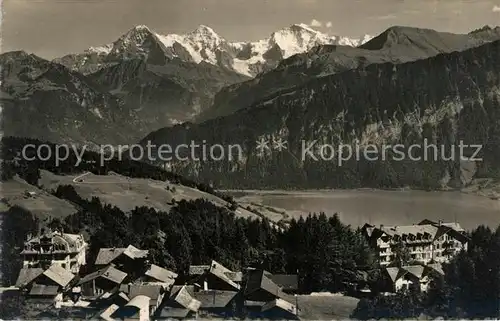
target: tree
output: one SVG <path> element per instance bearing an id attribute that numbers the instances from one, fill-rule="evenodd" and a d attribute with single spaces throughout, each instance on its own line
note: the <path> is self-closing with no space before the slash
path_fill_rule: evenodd
<path id="1" fill-rule="evenodd" d="M 27 308 L 27 303 L 24 296 L 20 295 L 5 295 L 5 293 L 0 301 L 0 317 L 4 320 L 10 320 L 21 319 L 26 318 Z"/>
<path id="2" fill-rule="evenodd" d="M 409 250 L 403 242 L 399 242 L 394 245 L 394 246 L 392 250 L 394 253 L 396 260 L 395 260 L 400 267 L 403 266 L 407 265 L 411 260 L 411 254 Z"/>

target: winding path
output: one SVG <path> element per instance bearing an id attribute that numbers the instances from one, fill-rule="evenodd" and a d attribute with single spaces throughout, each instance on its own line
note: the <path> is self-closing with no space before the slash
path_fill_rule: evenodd
<path id="1" fill-rule="evenodd" d="M 92 172 L 87 172 L 78 176 L 73 179 L 73 183 L 81 183 L 83 182 L 82 178 L 87 175 L 91 173 Z"/>

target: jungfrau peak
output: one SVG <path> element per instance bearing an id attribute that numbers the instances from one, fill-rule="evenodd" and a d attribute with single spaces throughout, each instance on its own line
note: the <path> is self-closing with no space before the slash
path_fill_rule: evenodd
<path id="1" fill-rule="evenodd" d="M 287 28 L 274 32 L 268 40 L 269 46 L 278 45 L 283 52 L 283 57 L 287 58 L 295 54 L 304 52 L 311 49 L 317 45 L 332 44 L 355 46 L 358 44 L 359 40 L 355 40 L 327 35 L 311 28 L 305 24 L 295 24 Z"/>

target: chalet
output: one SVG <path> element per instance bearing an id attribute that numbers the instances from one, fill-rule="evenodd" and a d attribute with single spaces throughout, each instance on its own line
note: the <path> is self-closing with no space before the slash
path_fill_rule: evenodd
<path id="1" fill-rule="evenodd" d="M 22 289 L 29 287 L 35 280 L 37 278 L 44 273 L 44 269 L 40 268 L 35 268 L 23 267 L 20 271 L 16 282 L 15 285 L 17 288 Z"/>
<path id="2" fill-rule="evenodd" d="M 286 301 L 293 301 L 293 297 L 291 297 L 284 292 L 272 279 L 272 274 L 264 270 L 251 270 L 248 272 L 246 285 L 244 291 L 244 295 L 245 301 L 251 301 L 246 303 L 246 305 L 258 306 L 262 306 L 266 303 L 278 299 L 282 299 Z"/>
<path id="3" fill-rule="evenodd" d="M 204 290 L 214 290 L 233 291 L 237 291 L 241 288 L 239 283 L 242 281 L 242 272 L 234 272 L 228 269 L 216 261 L 212 261 L 211 265 L 200 268 L 200 266 L 191 267 L 189 272 L 193 275 L 199 275 L 196 279 L 196 284 Z"/>
<path id="4" fill-rule="evenodd" d="M 196 316 L 201 305 L 201 302 L 194 298 L 194 286 L 188 286 L 184 285 L 182 286 L 173 286 L 171 290 L 169 298 L 163 302 L 155 315 L 155 320 L 165 320 L 180 319 L 189 317 L 194 315 Z"/>
<path id="5" fill-rule="evenodd" d="M 158 283 L 168 287 L 172 286 L 175 282 L 175 281 L 178 276 L 178 274 L 169 270 L 163 268 L 153 264 L 151 264 L 142 277 L 138 281 L 145 283 Z"/>
<path id="6" fill-rule="evenodd" d="M 298 310 L 296 305 L 282 299 L 276 299 L 265 304 L 262 308 L 262 316 L 269 319 L 289 320 L 296 319 L 298 314 Z"/>
<path id="7" fill-rule="evenodd" d="M 23 261 L 23 267 L 30 268 L 40 268 L 45 269 L 54 264 L 57 264 L 68 271 L 77 274 L 81 266 L 86 264 L 86 258 L 85 253 L 87 245 L 82 235 L 64 233 L 57 231 L 52 231 L 44 232 L 43 229 L 41 235 L 36 237 L 28 236 L 28 240 L 24 244 L 21 254 Z"/>
<path id="8" fill-rule="evenodd" d="M 431 280 L 431 274 L 436 273 L 441 275 L 445 275 L 440 263 L 435 264 L 421 265 L 416 264 L 399 267 L 389 267 L 385 268 L 388 278 L 388 292 L 394 292 L 411 289 L 424 292 L 428 291 L 429 284 Z"/>
<path id="9" fill-rule="evenodd" d="M 100 296 L 99 299 L 100 303 L 99 306 L 105 308 L 101 308 L 94 317 L 94 319 L 101 319 L 110 321 L 115 319 L 110 317 L 121 307 L 127 304 L 130 300 L 128 296 L 124 293 L 119 291 L 115 291 L 111 292 L 107 292 Z"/>
<path id="10" fill-rule="evenodd" d="M 103 267 L 107 266 L 111 264 L 115 266 L 119 269 L 129 274 L 134 274 L 138 271 L 142 271 L 147 264 L 148 257 L 149 251 L 139 249 L 131 245 L 127 246 L 129 247 L 123 248 L 101 248 L 98 253 L 95 263 L 96 267 Z"/>
<path id="11" fill-rule="evenodd" d="M 110 314 L 110 320 L 126 320 L 149 321 L 151 316 L 149 308 L 150 306 L 150 298 L 143 295 L 139 295 L 134 297 L 126 304 L 122 307 L 115 308 L 115 306 L 109 310 L 116 310 Z M 112 311 L 108 311 L 105 315 L 106 317 Z"/>
<path id="12" fill-rule="evenodd" d="M 270 276 L 271 280 L 277 285 L 282 288 L 282 290 L 286 293 L 295 293 L 298 289 L 298 275 L 284 274 L 273 274 L 271 275 Z"/>
<path id="13" fill-rule="evenodd" d="M 89 274 L 78 281 L 77 286 L 81 287 L 82 295 L 85 297 L 96 298 L 105 293 L 113 290 L 120 286 L 120 285 L 125 279 L 128 274 L 110 265 L 99 270 Z"/>
<path id="14" fill-rule="evenodd" d="M 149 298 L 149 305 L 148 310 L 150 315 L 154 314 L 162 302 L 165 295 L 166 290 L 167 290 L 164 286 L 156 284 L 130 284 L 126 285 L 122 285 L 120 288 L 120 291 L 126 294 L 128 297 L 133 298 L 140 296 L 145 296 Z"/>
<path id="15" fill-rule="evenodd" d="M 54 264 L 44 271 L 39 268 L 23 268 L 20 272 L 16 284 L 19 288 L 26 292 L 29 299 L 35 299 L 47 301 L 62 301 L 63 297 L 62 296 L 64 291 L 68 289 L 75 278 L 75 275 L 63 268 L 58 264 Z"/>
<path id="16" fill-rule="evenodd" d="M 208 311 L 211 314 L 216 314 L 230 316 L 233 310 L 232 308 L 236 303 L 235 299 L 239 293 L 235 291 L 207 290 L 201 290 L 194 293 L 194 298 L 201 302 L 200 310 Z"/>

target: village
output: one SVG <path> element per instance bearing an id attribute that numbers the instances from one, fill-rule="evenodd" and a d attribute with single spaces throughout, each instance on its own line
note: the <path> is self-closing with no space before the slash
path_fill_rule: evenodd
<path id="1" fill-rule="evenodd" d="M 299 287 L 300 271 L 296 274 L 274 274 L 263 267 L 247 267 L 239 271 L 232 271 L 214 260 L 203 265 L 190 265 L 188 273 L 181 275 L 164 267 L 150 263 L 149 250 L 130 245 L 125 248 L 100 248 L 94 262 L 87 262 L 89 245 L 82 235 L 53 230 L 42 230 L 35 236 L 29 235 L 20 254 L 24 263 L 14 286 L 28 302 L 45 310 L 49 318 L 56 311 L 65 311 L 68 318 L 115 320 L 159 320 L 232 317 L 244 309 L 246 318 L 287 319 L 301 319 L 301 307 L 297 298 Z M 358 276 L 349 282 L 349 295 L 358 297 L 369 296 L 373 292 L 383 292 L 387 295 L 406 290 L 427 291 L 432 274 L 444 274 L 442 264 L 448 262 L 461 251 L 467 249 L 468 239 L 459 223 L 447 223 L 425 220 L 417 224 L 406 226 L 374 226 L 366 223 L 362 229 L 367 241 L 377 254 L 383 282 L 377 283 L 377 289 L 370 288 L 367 278 L 368 271 L 359 271 Z"/>

